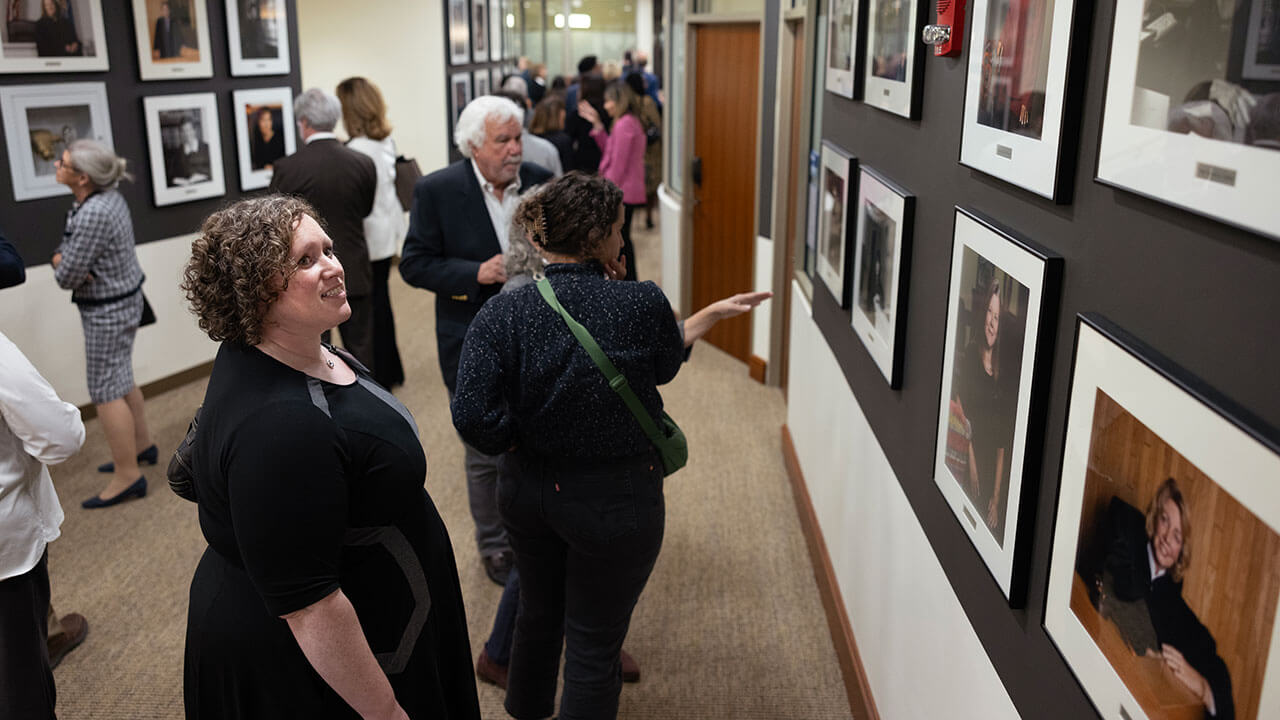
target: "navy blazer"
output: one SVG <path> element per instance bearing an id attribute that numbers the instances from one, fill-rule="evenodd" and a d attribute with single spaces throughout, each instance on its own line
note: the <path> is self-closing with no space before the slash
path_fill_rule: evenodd
<path id="1" fill-rule="evenodd" d="M 450 392 L 454 392 L 459 357 L 468 326 L 483 304 L 501 290 L 501 284 L 482 285 L 476 280 L 480 265 L 502 251 L 470 159 L 463 159 L 419 179 L 415 185 L 409 227 L 399 263 L 400 273 L 407 284 L 435 292 L 436 331 L 439 360 L 445 383 Z M 519 172 L 522 193 L 552 178 L 552 173 L 533 163 L 523 162 Z"/>

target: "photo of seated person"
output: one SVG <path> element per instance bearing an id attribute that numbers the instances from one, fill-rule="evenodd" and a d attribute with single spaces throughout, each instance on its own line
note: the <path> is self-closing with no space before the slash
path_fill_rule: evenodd
<path id="1" fill-rule="evenodd" d="M 182 118 L 175 134 L 165 127 L 163 134 L 165 145 L 164 154 L 167 185 L 171 187 L 182 186 L 208 181 L 212 178 L 209 146 L 200 136 L 191 117 L 194 111 L 179 111 L 175 114 Z M 165 118 L 169 113 L 162 113 L 162 124 Z"/>

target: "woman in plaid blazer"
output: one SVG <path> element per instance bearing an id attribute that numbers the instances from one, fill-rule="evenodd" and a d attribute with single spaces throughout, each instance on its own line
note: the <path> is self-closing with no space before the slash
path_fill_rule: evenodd
<path id="1" fill-rule="evenodd" d="M 65 149 L 56 165 L 56 179 L 71 189 L 76 201 L 68 215 L 61 244 L 52 259 L 57 284 L 72 291 L 72 301 L 78 306 L 84 330 L 88 388 L 112 452 L 113 462 L 99 467 L 100 471 L 113 473 L 112 479 L 100 493 L 82 502 L 84 508 L 106 507 L 146 495 L 146 481 L 139 471 L 139 463 L 155 464 L 158 455 L 145 420 L 143 397 L 132 376 L 132 349 L 143 311 L 142 272 L 135 250 L 131 217 L 125 201 L 116 188 L 121 179 L 133 179 L 125 170 L 126 162 L 105 146 L 91 140 L 78 140 Z"/>

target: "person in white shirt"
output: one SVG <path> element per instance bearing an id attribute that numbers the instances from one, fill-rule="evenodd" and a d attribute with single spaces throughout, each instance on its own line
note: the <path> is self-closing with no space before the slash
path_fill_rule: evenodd
<path id="1" fill-rule="evenodd" d="M 75 454 L 85 441 L 85 430 L 76 407 L 63 401 L 17 347 L 0 332 L 0 639 L 0 705 L 6 717 L 35 718 L 53 717 L 56 695 L 47 642 L 50 618 L 47 544 L 59 536 L 64 516 L 46 465 L 61 462 Z"/>

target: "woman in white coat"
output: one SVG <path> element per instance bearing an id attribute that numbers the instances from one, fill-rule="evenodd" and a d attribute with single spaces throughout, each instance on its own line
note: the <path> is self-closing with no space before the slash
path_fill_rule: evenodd
<path id="1" fill-rule="evenodd" d="M 404 374 L 395 334 L 394 321 L 389 297 L 388 280 L 392 257 L 399 253 L 407 228 L 404 210 L 400 204 L 395 187 L 397 150 L 390 136 L 391 126 L 387 120 L 385 102 L 378 87 L 364 77 L 350 77 L 337 85 L 336 94 L 341 103 L 344 126 L 349 136 L 348 147 L 369 156 L 375 164 L 378 179 L 373 211 L 364 219 L 364 231 L 373 273 L 372 299 L 374 310 L 374 367 L 370 370 L 377 382 L 388 389 L 404 383 Z"/>

